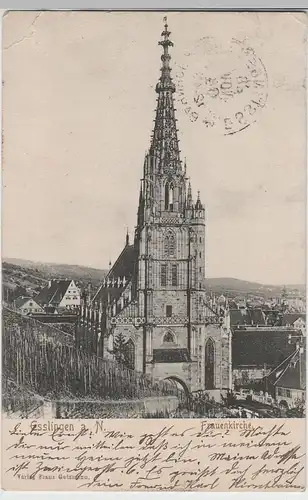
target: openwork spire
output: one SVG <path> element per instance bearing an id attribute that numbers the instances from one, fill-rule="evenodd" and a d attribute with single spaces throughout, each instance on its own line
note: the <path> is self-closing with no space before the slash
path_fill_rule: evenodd
<path id="1" fill-rule="evenodd" d="M 161 57 L 163 64 L 161 68 L 161 76 L 159 81 L 156 87 L 156 92 L 160 93 L 160 92 L 168 90 L 175 93 L 175 85 L 172 81 L 171 76 L 171 71 L 170 64 L 171 57 L 169 53 L 169 47 L 171 47 L 175 44 L 168 38 L 172 32 L 168 31 L 167 17 L 165 17 L 164 20 L 165 21 L 164 30 L 161 35 L 164 39 L 157 43 L 162 46 L 164 51 Z"/>
<path id="2" fill-rule="evenodd" d="M 172 80 L 171 75 L 169 47 L 173 47 L 173 43 L 169 38 L 171 33 L 168 29 L 167 19 L 165 16 L 164 21 L 164 30 L 161 35 L 163 39 L 157 43 L 162 46 L 164 51 L 161 57 L 162 62 L 161 75 L 156 87 L 156 91 L 158 95 L 155 122 L 150 152 L 158 158 L 158 167 L 161 172 L 177 172 L 181 171 L 180 155 L 179 146 L 177 135 L 176 122 L 173 95 L 175 91 L 175 86 Z"/>

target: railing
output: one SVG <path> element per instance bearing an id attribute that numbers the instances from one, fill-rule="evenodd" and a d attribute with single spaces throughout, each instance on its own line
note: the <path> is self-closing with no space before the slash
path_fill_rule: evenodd
<path id="1" fill-rule="evenodd" d="M 78 349 L 74 346 L 72 337 L 48 325 L 42 324 L 32 318 L 24 317 L 4 307 L 3 314 L 3 377 L 11 380 L 32 390 L 42 397 L 67 397 L 76 396 L 81 398 L 90 396 L 94 398 L 103 399 L 142 398 L 154 396 L 174 395 L 180 397 L 181 391 L 173 385 L 171 381 L 155 380 L 149 375 L 136 372 L 114 362 L 100 358 Z"/>

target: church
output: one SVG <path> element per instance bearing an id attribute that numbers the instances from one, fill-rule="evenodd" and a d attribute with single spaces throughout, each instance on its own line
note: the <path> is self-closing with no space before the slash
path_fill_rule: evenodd
<path id="1" fill-rule="evenodd" d="M 98 356 L 112 358 L 120 339 L 126 350 L 126 363 L 130 368 L 157 378 L 173 380 L 187 391 L 207 391 L 218 399 L 221 392 L 231 389 L 232 379 L 231 354 L 231 333 L 228 306 L 209 298 L 206 292 L 205 273 L 206 250 L 205 239 L 206 215 L 200 192 L 194 200 L 187 174 L 187 166 L 180 157 L 174 102 L 175 85 L 172 79 L 170 63 L 170 49 L 173 45 L 166 20 L 159 44 L 162 48 L 160 77 L 156 86 L 157 102 L 155 121 L 149 149 L 145 157 L 140 189 L 134 240 L 131 244 L 127 235 L 123 249 L 101 285 L 94 295 L 89 294 L 83 302 L 81 310 L 81 340 L 85 341 Z"/>

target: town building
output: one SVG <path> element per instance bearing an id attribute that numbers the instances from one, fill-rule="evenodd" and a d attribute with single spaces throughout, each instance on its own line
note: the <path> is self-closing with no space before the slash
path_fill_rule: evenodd
<path id="1" fill-rule="evenodd" d="M 68 279 L 55 279 L 47 281 L 48 283 L 38 294 L 35 298 L 35 300 L 43 309 L 46 313 L 61 313 L 69 311 L 78 310 L 81 303 L 81 295 L 80 290 L 75 283 L 74 280 Z"/>
<path id="2" fill-rule="evenodd" d="M 282 324 L 285 326 L 292 327 L 305 333 L 306 325 L 306 315 L 303 313 L 285 313 L 282 319 Z"/>
<path id="3" fill-rule="evenodd" d="M 285 408 L 293 408 L 300 404 L 305 405 L 306 379 L 306 353 L 304 347 L 297 346 L 296 351 L 288 358 L 287 362 L 280 371 L 276 372 L 276 379 L 274 383 L 275 391 L 275 399 L 279 405 Z"/>
<path id="4" fill-rule="evenodd" d="M 289 339 L 295 336 L 302 338 L 302 334 L 293 328 L 285 327 L 251 327 L 247 326 L 233 329 L 232 338 L 232 360 L 233 380 L 235 387 L 246 387 L 254 385 L 256 382 L 260 382 L 279 366 L 289 356 L 294 352 L 294 345 L 290 344 Z"/>
<path id="5" fill-rule="evenodd" d="M 231 389 L 231 333 L 227 301 L 211 302 L 205 292 L 205 227 L 206 223 L 205 208 L 199 192 L 194 201 L 190 182 L 187 176 L 187 165 L 181 161 L 174 104 L 175 85 L 172 81 L 169 50 L 173 45 L 166 22 L 159 45 L 163 47 L 161 74 L 156 86 L 157 104 L 154 128 L 149 149 L 145 157 L 139 195 L 139 202 L 134 240 L 131 244 L 127 235 L 124 247 L 93 299 L 85 298 L 82 305 L 79 341 L 87 343 L 99 356 L 112 357 L 120 341 L 126 343 L 128 367 L 162 379 L 171 379 L 189 391 L 206 390 L 219 399 L 221 391 Z"/>
<path id="6" fill-rule="evenodd" d="M 27 315 L 35 313 L 43 313 L 44 311 L 42 307 L 31 297 L 25 296 L 21 296 L 16 299 L 15 300 L 13 304 L 14 309 L 21 313 L 21 314 L 25 314 Z"/>
<path id="7" fill-rule="evenodd" d="M 243 308 L 230 309 L 230 315 L 231 327 L 235 328 L 239 328 L 246 325 L 259 327 L 260 326 L 266 326 L 266 316 L 261 308 L 255 308 L 241 307 Z"/>

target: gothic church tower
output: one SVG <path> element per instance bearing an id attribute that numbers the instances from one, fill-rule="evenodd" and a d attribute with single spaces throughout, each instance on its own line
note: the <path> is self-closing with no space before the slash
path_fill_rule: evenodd
<path id="1" fill-rule="evenodd" d="M 105 334 L 110 338 L 100 353 L 105 356 L 111 355 L 114 340 L 119 333 L 126 338 L 133 368 L 160 378 L 171 378 L 182 384 L 191 391 L 205 389 L 209 390 L 226 389 L 230 386 L 230 335 L 225 313 L 207 300 L 205 290 L 205 210 L 199 194 L 194 202 L 191 187 L 186 174 L 186 165 L 181 162 L 174 104 L 175 86 L 171 78 L 170 55 L 169 50 L 173 45 L 166 21 L 159 44 L 163 48 L 161 74 L 156 86 L 157 102 L 155 121 L 150 147 L 145 159 L 140 189 L 137 219 L 133 245 L 127 239 L 124 249 L 115 263 L 94 299 L 100 310 L 105 310 L 104 320 Z"/>

